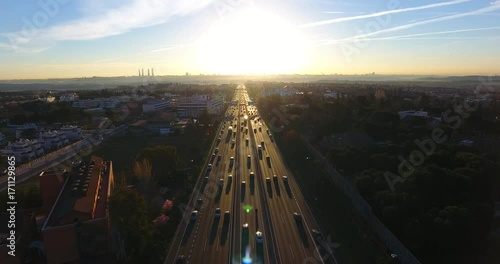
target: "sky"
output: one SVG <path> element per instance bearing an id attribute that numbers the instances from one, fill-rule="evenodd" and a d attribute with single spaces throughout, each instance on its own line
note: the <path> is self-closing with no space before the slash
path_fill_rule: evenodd
<path id="1" fill-rule="evenodd" d="M 154 69 L 155 75 L 214 74 L 359 74 L 486 75 L 500 75 L 500 1 L 494 0 L 304 0 L 129 0 L 113 1 L 91 0 L 2 0 L 0 6 L 0 80 L 105 76 L 131 76 L 139 74 L 139 69 Z"/>

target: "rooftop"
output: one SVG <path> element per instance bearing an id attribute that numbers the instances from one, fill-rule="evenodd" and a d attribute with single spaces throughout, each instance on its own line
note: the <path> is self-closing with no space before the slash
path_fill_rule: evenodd
<path id="1" fill-rule="evenodd" d="M 147 122 L 146 120 L 139 120 L 137 121 L 130 125 L 130 126 L 135 127 L 139 127 L 144 126 L 148 123 Z"/>
<path id="2" fill-rule="evenodd" d="M 106 216 L 106 205 L 110 175 L 111 161 L 105 162 L 101 157 L 92 156 L 89 163 L 85 164 L 83 163 L 68 174 L 63 187 L 52 208 L 43 229 L 50 227 L 65 225 L 73 223 L 77 220 L 82 221 L 92 220 L 102 218 Z"/>

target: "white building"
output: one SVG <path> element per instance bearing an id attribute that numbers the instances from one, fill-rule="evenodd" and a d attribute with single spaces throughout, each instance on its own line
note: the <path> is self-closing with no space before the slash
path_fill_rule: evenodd
<path id="1" fill-rule="evenodd" d="M 47 132 L 40 133 L 39 140 L 43 147 L 46 152 L 52 151 L 60 148 L 68 144 L 69 144 L 69 140 L 67 138 L 65 134 L 64 134 L 59 131 L 45 131 Z"/>
<path id="2" fill-rule="evenodd" d="M 219 114 L 222 112 L 224 105 L 224 97 L 220 95 L 216 95 L 208 98 L 207 103 L 207 109 L 210 114 Z"/>
<path id="3" fill-rule="evenodd" d="M 70 102 L 74 101 L 78 99 L 78 95 L 75 93 L 69 93 L 67 94 L 61 95 L 59 99 L 59 101 L 63 102 L 66 101 Z"/>
<path id="4" fill-rule="evenodd" d="M 157 111 L 165 109 L 170 108 L 170 102 L 165 100 L 153 100 L 155 101 L 150 101 L 142 105 L 142 108 L 144 113 Z"/>
<path id="5" fill-rule="evenodd" d="M 73 141 L 75 141 L 83 139 L 83 135 L 80 127 L 70 125 L 68 126 L 64 126 L 60 129 L 60 133 L 64 134 L 68 140 Z"/>
<path id="6" fill-rule="evenodd" d="M 206 110 L 211 114 L 219 114 L 222 112 L 224 104 L 224 97 L 219 95 L 212 96 L 206 95 L 201 95 L 199 96 L 194 96 L 190 97 L 182 98 L 177 101 L 177 112 L 179 116 L 184 117 L 198 117 L 200 113 Z"/>
<path id="7" fill-rule="evenodd" d="M 428 117 L 428 112 L 418 111 L 410 110 L 408 111 L 400 111 L 398 112 L 400 119 L 403 119 L 408 116 L 415 116 L 424 117 Z"/>
<path id="8" fill-rule="evenodd" d="M 282 88 L 278 88 L 266 89 L 262 91 L 262 96 L 269 96 L 273 95 L 286 96 L 292 96 L 297 94 L 299 92 L 295 89 L 289 88 L 286 86 Z"/>
<path id="9" fill-rule="evenodd" d="M 28 162 L 44 154 L 44 150 L 41 144 L 36 140 L 21 139 L 14 142 L 9 142 L 9 143 L 5 150 L 3 150 L 4 155 L 9 156 L 13 156 L 16 158 L 16 162 L 22 162 L 20 163 Z"/>
<path id="10" fill-rule="evenodd" d="M 335 92 L 327 91 L 324 95 L 325 98 L 331 98 L 336 99 L 338 96 L 339 95 Z"/>

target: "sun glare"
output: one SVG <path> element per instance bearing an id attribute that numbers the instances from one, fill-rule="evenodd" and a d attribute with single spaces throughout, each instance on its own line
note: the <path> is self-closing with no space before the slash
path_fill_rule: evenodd
<path id="1" fill-rule="evenodd" d="M 214 25 L 199 38 L 199 66 L 203 72 L 222 74 L 262 74 L 299 73 L 304 65 L 306 51 L 304 38 L 300 36 L 298 29 L 285 20 L 265 11 L 251 8 L 240 12 L 235 11 Z"/>

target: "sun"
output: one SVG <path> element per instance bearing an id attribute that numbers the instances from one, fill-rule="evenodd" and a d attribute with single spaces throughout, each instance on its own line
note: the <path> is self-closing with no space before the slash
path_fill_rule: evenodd
<path id="1" fill-rule="evenodd" d="M 226 74 L 282 74 L 298 73 L 303 69 L 306 56 L 305 40 L 300 34 L 299 29 L 286 20 L 268 12 L 254 8 L 250 8 L 239 12 L 235 11 L 222 20 L 218 21 L 200 37 L 198 44 L 198 65 L 201 71 L 209 73 Z"/>

